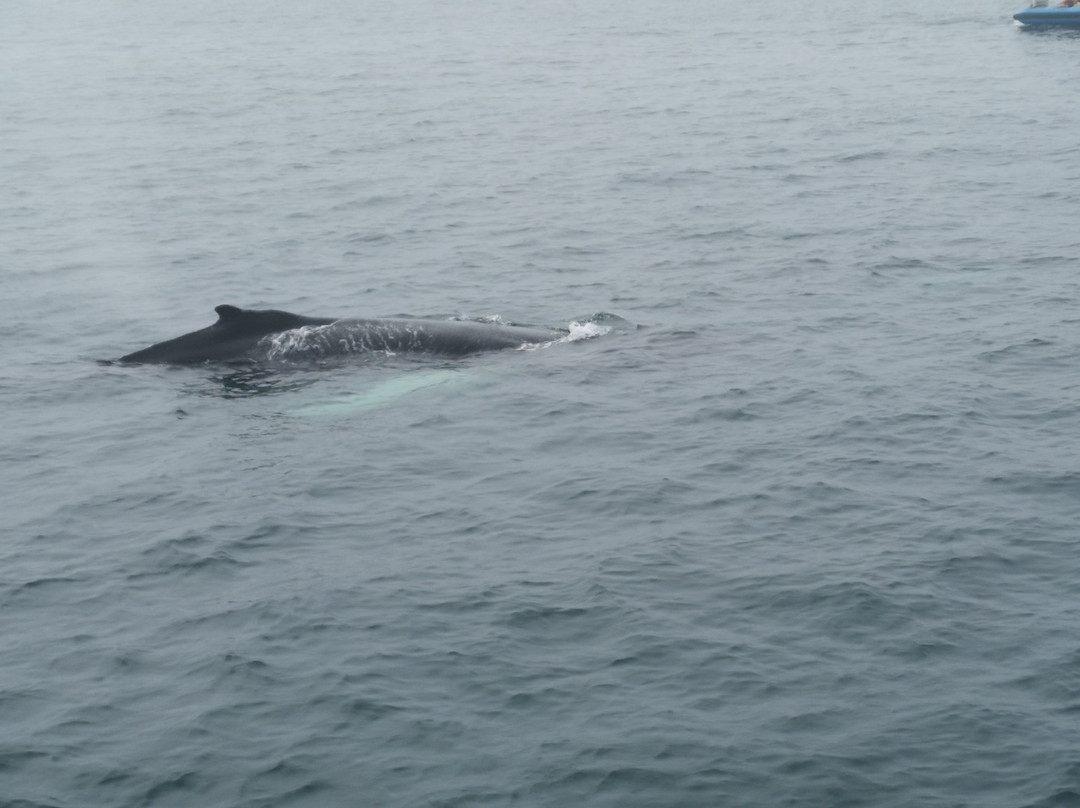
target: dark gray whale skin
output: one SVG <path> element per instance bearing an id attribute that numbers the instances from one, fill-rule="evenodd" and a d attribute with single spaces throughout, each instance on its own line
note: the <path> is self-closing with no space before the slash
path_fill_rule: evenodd
<path id="1" fill-rule="evenodd" d="M 324 340 L 324 348 L 332 349 L 339 344 L 343 352 L 384 351 L 396 353 L 419 352 L 445 356 L 462 356 L 483 351 L 520 347 L 524 344 L 548 342 L 561 336 L 557 331 L 465 321 L 412 319 L 374 320 L 308 317 L 278 310 L 246 310 L 230 305 L 220 305 L 215 308 L 219 319 L 213 325 L 151 346 L 119 358 L 123 363 L 152 363 L 195 364 L 257 359 L 260 342 L 265 338 L 306 326 L 341 326 L 341 339 Z"/>

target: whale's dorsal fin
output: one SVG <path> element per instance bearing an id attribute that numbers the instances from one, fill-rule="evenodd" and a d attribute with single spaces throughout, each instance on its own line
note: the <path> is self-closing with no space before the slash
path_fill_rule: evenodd
<path id="1" fill-rule="evenodd" d="M 226 304 L 215 307 L 215 311 L 219 316 L 219 323 L 226 323 L 238 319 L 243 313 L 241 309 L 235 306 Z"/>

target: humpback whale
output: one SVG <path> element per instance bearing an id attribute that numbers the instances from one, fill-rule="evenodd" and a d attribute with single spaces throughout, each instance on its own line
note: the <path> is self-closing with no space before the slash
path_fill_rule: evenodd
<path id="1" fill-rule="evenodd" d="M 349 319 L 308 317 L 278 310 L 248 310 L 229 305 L 219 305 L 215 309 L 219 319 L 214 324 L 123 356 L 119 361 L 129 363 L 201 364 L 207 362 L 252 361 L 366 352 L 419 353 L 456 357 L 483 351 L 513 348 L 552 341 L 566 335 L 552 330 L 476 322 L 426 319 Z"/>

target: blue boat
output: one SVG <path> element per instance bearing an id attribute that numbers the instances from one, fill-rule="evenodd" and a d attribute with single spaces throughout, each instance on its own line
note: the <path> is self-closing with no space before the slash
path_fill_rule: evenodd
<path id="1" fill-rule="evenodd" d="M 1014 14 L 1014 19 L 1026 26 L 1067 26 L 1080 27 L 1080 5 L 1074 5 L 1070 7 L 1062 6 L 1049 7 L 1046 0 L 1037 0 L 1033 5 Z"/>

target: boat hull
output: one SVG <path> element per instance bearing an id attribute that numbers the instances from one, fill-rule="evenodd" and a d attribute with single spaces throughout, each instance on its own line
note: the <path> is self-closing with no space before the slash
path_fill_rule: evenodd
<path id="1" fill-rule="evenodd" d="M 1054 7 L 1036 7 L 1024 9 L 1014 14 L 1013 18 L 1026 26 L 1061 26 L 1080 27 L 1080 6 L 1066 8 Z"/>

